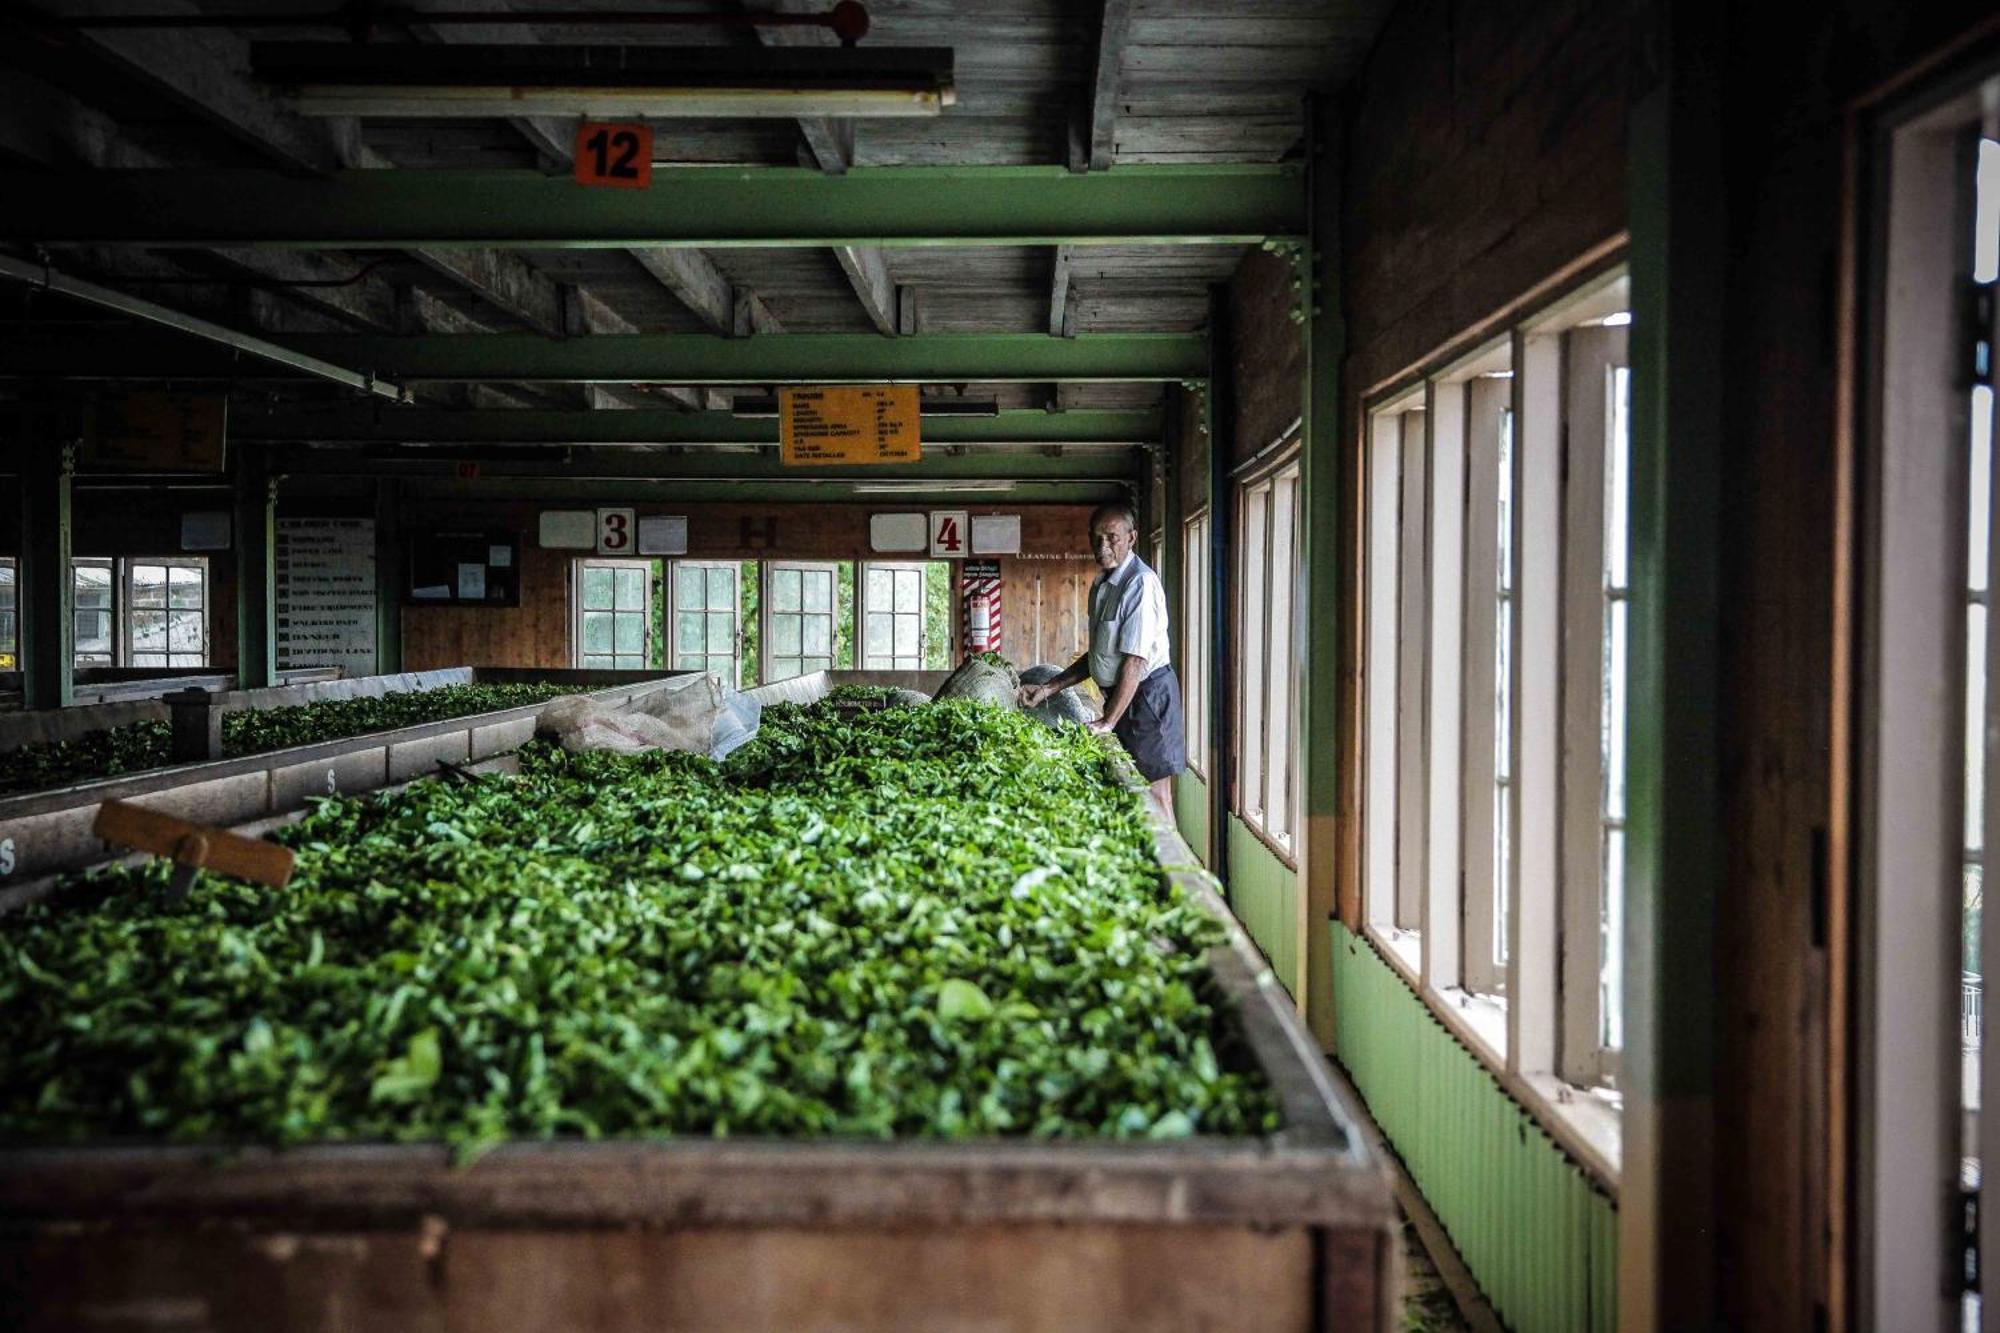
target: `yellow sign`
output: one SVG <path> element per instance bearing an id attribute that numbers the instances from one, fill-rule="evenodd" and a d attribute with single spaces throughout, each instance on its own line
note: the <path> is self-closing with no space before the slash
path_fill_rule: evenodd
<path id="1" fill-rule="evenodd" d="M 178 472 L 223 472 L 228 399 L 220 393 L 176 393 L 152 391 L 102 392 L 87 405 L 82 456 L 84 463 L 105 468 L 132 468 Z"/>
<path id="2" fill-rule="evenodd" d="M 921 457 L 918 390 L 916 385 L 878 385 L 789 388 L 780 390 L 781 456 L 784 466 L 917 462 Z"/>

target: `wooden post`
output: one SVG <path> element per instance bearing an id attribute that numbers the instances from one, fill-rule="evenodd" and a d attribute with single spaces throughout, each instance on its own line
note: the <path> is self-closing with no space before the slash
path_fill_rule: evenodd
<path id="1" fill-rule="evenodd" d="M 72 550 L 72 482 L 75 458 L 74 445 L 42 438 L 45 426 L 30 399 L 22 403 L 20 514 L 19 643 L 24 708 L 31 710 L 66 707 L 74 701 Z"/>
<path id="2" fill-rule="evenodd" d="M 405 579 L 405 548 L 402 527 L 403 484 L 393 478 L 378 479 L 375 501 L 376 583 L 377 615 L 375 671 L 380 675 L 402 672 L 401 600 Z"/>
<path id="3" fill-rule="evenodd" d="M 269 687 L 277 681 L 274 567 L 276 478 L 270 473 L 267 453 L 239 445 L 236 450 L 234 536 L 237 578 L 238 641 L 237 680 L 240 689 Z"/>

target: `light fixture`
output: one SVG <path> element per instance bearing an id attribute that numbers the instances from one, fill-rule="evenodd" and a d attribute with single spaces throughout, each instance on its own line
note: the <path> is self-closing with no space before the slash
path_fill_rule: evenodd
<path id="1" fill-rule="evenodd" d="M 854 494 L 882 494 L 947 493 L 1008 492 L 1014 490 L 1017 483 L 1012 480 L 942 480 L 930 481 L 910 480 L 856 481 L 853 486 Z"/>
<path id="2" fill-rule="evenodd" d="M 1631 311 L 1618 311 L 1593 321 L 1587 321 L 1588 324 L 1604 327 L 1625 327 L 1631 325 L 1632 321 Z"/>
<path id="3" fill-rule="evenodd" d="M 301 114 L 320 116 L 425 117 L 581 116 L 596 119 L 748 118 L 933 116 L 956 101 L 950 48 L 573 46 L 565 45 L 364 45 L 333 42 L 278 42 L 252 45 L 251 69 Z"/>

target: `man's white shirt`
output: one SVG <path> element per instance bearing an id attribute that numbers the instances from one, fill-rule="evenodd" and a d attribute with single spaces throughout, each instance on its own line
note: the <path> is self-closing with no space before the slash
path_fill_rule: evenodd
<path id="1" fill-rule="evenodd" d="M 1161 578 L 1132 551 L 1115 570 L 1099 573 L 1089 591 L 1089 671 L 1100 688 L 1108 692 L 1117 682 L 1122 659 L 1126 654 L 1144 657 L 1149 673 L 1169 663 L 1168 621 L 1166 595 Z"/>

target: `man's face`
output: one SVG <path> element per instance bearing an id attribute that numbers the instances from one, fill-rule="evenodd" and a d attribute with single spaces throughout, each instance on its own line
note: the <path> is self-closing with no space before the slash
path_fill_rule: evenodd
<path id="1" fill-rule="evenodd" d="M 1102 518 L 1093 523 L 1090 536 L 1093 552 L 1101 568 L 1107 571 L 1116 570 L 1134 546 L 1135 534 L 1133 526 L 1121 517 L 1114 515 Z"/>

